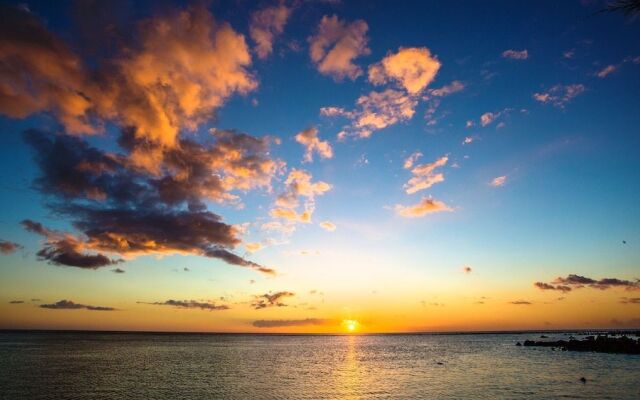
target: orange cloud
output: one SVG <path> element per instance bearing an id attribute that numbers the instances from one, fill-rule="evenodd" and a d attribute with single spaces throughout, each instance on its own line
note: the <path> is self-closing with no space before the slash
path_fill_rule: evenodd
<path id="1" fill-rule="evenodd" d="M 331 76 L 336 80 L 341 80 L 346 77 L 353 80 L 363 73 L 361 68 L 354 64 L 354 59 L 362 55 L 367 55 L 371 52 L 367 45 L 368 39 L 366 35 L 368 27 L 365 21 L 359 20 L 349 23 L 339 20 L 337 15 L 323 17 L 318 27 L 317 33 L 309 38 L 311 59 L 316 65 L 320 73 Z"/>
<path id="2" fill-rule="evenodd" d="M 75 55 L 63 41 L 45 29 L 43 25 L 30 13 L 14 7 L 2 6 L 0 10 L 4 17 L 0 29 L 0 114 L 13 118 L 25 118 L 34 113 L 49 112 L 56 116 L 68 132 L 74 134 L 91 134 L 97 131 L 89 121 L 88 112 L 92 105 L 87 92 L 87 75 L 81 59 Z"/>
<path id="3" fill-rule="evenodd" d="M 502 186 L 506 184 L 507 177 L 505 176 L 501 176 L 494 178 L 490 183 L 490 185 L 494 187 L 498 187 Z"/>
<path id="4" fill-rule="evenodd" d="M 563 109 L 566 105 L 568 103 L 586 90 L 585 86 L 581 84 L 574 84 L 570 85 L 555 85 L 545 92 L 540 92 L 534 93 L 533 98 L 537 101 L 543 103 L 550 103 L 558 108 Z"/>
<path id="5" fill-rule="evenodd" d="M 318 138 L 318 130 L 316 127 L 312 127 L 298 133 L 295 137 L 296 141 L 304 146 L 305 146 L 304 162 L 311 162 L 313 159 L 313 151 L 317 152 L 322 158 L 333 158 L 333 149 L 328 141 L 323 141 Z"/>
<path id="6" fill-rule="evenodd" d="M 427 87 L 434 79 L 441 65 L 438 59 L 432 55 L 429 49 L 424 48 L 401 48 L 396 54 L 390 54 L 378 63 L 374 64 L 369 67 L 369 81 L 377 85 L 383 84 L 390 80 L 396 81 L 410 94 L 414 95 L 419 93 Z"/>
<path id="7" fill-rule="evenodd" d="M 309 223 L 315 208 L 315 196 L 323 194 L 331 189 L 331 185 L 322 181 L 312 182 L 312 175 L 303 170 L 293 169 L 290 173 L 285 182 L 286 188 L 284 192 L 278 196 L 275 203 L 276 207 L 270 210 L 271 217 L 284 219 L 293 222 L 298 222 Z M 295 210 L 299 205 L 299 200 L 300 196 L 305 198 L 304 208 L 303 212 L 299 213 Z"/>
<path id="8" fill-rule="evenodd" d="M 410 218 L 414 218 L 423 217 L 429 214 L 440 212 L 449 211 L 453 211 L 453 209 L 448 206 L 444 203 L 440 201 L 430 198 L 424 197 L 420 202 L 414 205 L 407 206 L 401 205 L 396 205 L 395 208 L 397 214 L 403 217 Z"/>
<path id="9" fill-rule="evenodd" d="M 337 227 L 333 222 L 329 221 L 323 221 L 320 225 L 322 228 L 330 232 L 336 231 Z"/>
<path id="10" fill-rule="evenodd" d="M 269 56 L 273 50 L 273 44 L 275 37 L 282 33 L 285 25 L 291 13 L 291 9 L 281 3 L 277 6 L 268 7 L 253 13 L 251 17 L 250 28 L 250 36 L 256 44 L 255 51 L 259 58 L 263 59 Z"/>
<path id="11" fill-rule="evenodd" d="M 413 177 L 404 186 L 407 194 L 412 194 L 430 187 L 437 183 L 444 182 L 444 175 L 441 173 L 435 173 L 435 169 L 442 167 L 448 162 L 448 156 L 444 156 L 431 163 L 422 164 L 417 166 L 411 170 Z M 405 161 L 405 169 L 407 164 Z"/>

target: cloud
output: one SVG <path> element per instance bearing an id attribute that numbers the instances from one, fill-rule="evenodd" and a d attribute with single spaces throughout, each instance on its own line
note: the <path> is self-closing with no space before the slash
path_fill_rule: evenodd
<path id="1" fill-rule="evenodd" d="M 320 226 L 324 229 L 330 232 L 332 232 L 336 230 L 337 228 L 335 224 L 333 222 L 329 221 L 324 221 L 320 223 Z"/>
<path id="2" fill-rule="evenodd" d="M 528 59 L 529 55 L 527 49 L 521 50 L 517 50 L 507 49 L 509 50 L 505 50 L 502 54 L 502 57 L 517 60 L 524 60 Z"/>
<path id="3" fill-rule="evenodd" d="M 279 218 L 294 222 L 302 222 L 307 223 L 311 222 L 312 215 L 315 210 L 315 196 L 322 195 L 331 189 L 331 185 L 322 181 L 312 182 L 312 175 L 304 170 L 292 169 L 285 182 L 285 191 L 278 196 L 275 203 L 276 206 L 270 210 L 270 215 L 275 218 Z M 300 214 L 296 211 L 300 204 L 300 197 L 305 198 L 304 209 Z"/>
<path id="4" fill-rule="evenodd" d="M 411 194 L 417 193 L 419 191 L 429 188 L 435 184 L 444 181 L 444 175 L 441 173 L 436 173 L 435 170 L 444 166 L 448 160 L 448 156 L 444 156 L 431 163 L 427 163 L 415 166 L 411 171 L 413 176 L 404 186 L 406 193 Z M 405 166 L 408 164 L 405 160 Z"/>
<path id="5" fill-rule="evenodd" d="M 116 269 L 112 269 L 111 271 L 118 274 L 126 273 L 126 271 L 120 268 L 114 268 Z"/>
<path id="6" fill-rule="evenodd" d="M 463 268 L 463 272 L 468 274 L 472 272 L 472 268 L 469 266 L 464 266 Z"/>
<path id="7" fill-rule="evenodd" d="M 610 64 L 612 65 L 608 65 L 596 73 L 596 76 L 600 78 L 604 78 L 610 74 L 614 72 L 618 69 L 618 66 L 614 65 Z"/>
<path id="8" fill-rule="evenodd" d="M 258 251 L 265 247 L 264 246 L 262 243 L 258 242 L 251 242 L 249 243 L 245 243 L 245 248 L 248 252 L 253 253 Z"/>
<path id="9" fill-rule="evenodd" d="M 629 298 L 627 297 L 622 297 L 620 301 L 620 303 L 625 304 L 640 304 L 640 297 Z"/>
<path id="10" fill-rule="evenodd" d="M 491 186 L 496 187 L 504 186 L 506 184 L 507 178 L 506 176 L 499 176 L 492 179 L 492 181 L 490 183 Z"/>
<path id="11" fill-rule="evenodd" d="M 423 217 L 429 214 L 440 212 L 449 211 L 454 211 L 448 206 L 443 202 L 427 197 L 423 197 L 420 202 L 414 205 L 406 206 L 397 204 L 395 207 L 396 213 L 402 217 L 411 218 Z"/>
<path id="12" fill-rule="evenodd" d="M 320 73 L 331 76 L 335 80 L 339 81 L 347 78 L 354 80 L 362 74 L 362 69 L 353 62 L 357 57 L 370 54 L 370 50 L 367 45 L 368 41 L 366 34 L 369 28 L 365 21 L 359 20 L 349 23 L 340 20 L 337 16 L 332 16 L 323 16 L 318 27 L 316 34 L 308 39 L 310 46 L 310 56 Z"/>
<path id="13" fill-rule="evenodd" d="M 281 34 L 292 10 L 283 4 L 265 8 L 252 13 L 249 31 L 251 37 L 256 44 L 254 50 L 259 58 L 263 59 L 269 56 L 273 50 L 273 44 L 275 37 Z"/>
<path id="14" fill-rule="evenodd" d="M 305 319 L 293 320 L 257 320 L 253 322 L 252 326 L 259 328 L 271 328 L 284 327 L 307 326 L 320 326 L 330 324 L 334 322 L 328 319 L 308 318 Z"/>
<path id="15" fill-rule="evenodd" d="M 516 300 L 518 301 L 513 301 L 509 302 L 509 304 L 516 305 L 532 305 L 532 303 L 528 301 L 520 300 Z"/>
<path id="16" fill-rule="evenodd" d="M 420 48 L 400 48 L 397 53 L 388 55 L 381 61 L 370 66 L 368 72 L 369 81 L 376 85 L 380 85 L 392 81 L 396 82 L 411 95 L 416 95 L 425 89 L 434 79 L 441 65 L 437 57 L 433 56 L 428 48 L 424 47 Z"/>
<path id="17" fill-rule="evenodd" d="M 23 246 L 13 242 L 0 239 L 0 253 L 3 254 L 7 255 L 12 253 L 18 250 L 23 248 Z"/>
<path id="18" fill-rule="evenodd" d="M 354 112 L 353 127 L 357 135 L 361 138 L 369 137 L 374 131 L 382 129 L 400 122 L 407 121 L 411 119 L 415 113 L 415 108 L 418 102 L 402 92 L 391 89 L 388 89 L 382 92 L 377 92 L 373 91 L 366 95 L 359 97 L 357 101 L 357 108 Z"/>
<path id="19" fill-rule="evenodd" d="M 214 143 L 199 144 L 182 139 L 180 147 L 165 150 L 160 175 L 152 174 L 131 166 L 126 156 L 104 152 L 89 145 L 79 138 L 62 135 L 50 135 L 34 130 L 25 132 L 26 141 L 34 150 L 41 174 L 35 181 L 36 188 L 54 200 L 47 204 L 58 215 L 70 217 L 74 225 L 83 235 L 64 234 L 28 223 L 26 228 L 47 238 L 46 245 L 37 255 L 55 264 L 95 268 L 119 262 L 100 254 L 86 254 L 82 251 L 110 253 L 128 257 L 150 254 L 193 254 L 219 258 L 229 263 L 271 274 L 273 270 L 245 260 L 227 251 L 240 243 L 235 226 L 223 223 L 221 217 L 207 210 L 203 198 L 221 202 L 234 200 L 233 190 L 246 190 L 258 187 L 269 187 L 272 177 L 279 168 L 279 163 L 268 158 L 268 138 L 259 139 L 245 134 L 231 131 L 216 131 L 212 136 Z M 124 132 L 119 143 L 126 149 L 130 148 L 129 140 L 136 140 Z"/>
<path id="20" fill-rule="evenodd" d="M 437 97 L 444 97 L 461 91 L 465 89 L 465 84 L 460 81 L 454 80 L 449 84 L 437 89 L 429 89 L 428 92 L 429 95 Z"/>
<path id="21" fill-rule="evenodd" d="M 39 112 L 48 112 L 57 117 L 68 132 L 75 134 L 88 134 L 97 132 L 89 120 L 88 113 L 91 103 L 85 92 L 86 82 L 86 73 L 80 60 L 61 39 L 50 33 L 34 15 L 18 7 L 2 5 L 0 11 L 3 17 L 0 26 L 0 114 L 13 118 L 24 118 Z"/>
<path id="22" fill-rule="evenodd" d="M 571 287 L 564 285 L 554 285 L 556 286 L 547 283 L 541 282 L 536 282 L 535 281 L 534 286 L 541 290 L 551 290 L 560 291 L 564 293 L 572 291 Z"/>
<path id="23" fill-rule="evenodd" d="M 254 300 L 252 301 L 251 305 L 255 310 L 271 307 L 284 307 L 288 304 L 284 304 L 281 300 L 285 298 L 295 296 L 293 292 L 283 291 L 274 293 L 269 293 L 261 295 L 254 296 Z"/>
<path id="24" fill-rule="evenodd" d="M 572 100 L 586 90 L 585 86 L 581 84 L 574 84 L 570 85 L 556 85 L 544 92 L 540 92 L 534 93 L 533 98 L 542 103 L 551 104 L 558 108 L 562 109 Z"/>
<path id="25" fill-rule="evenodd" d="M 465 137 L 462 143 L 463 145 L 467 145 L 472 143 L 475 140 L 474 137 L 468 136 L 466 137 Z"/>
<path id="26" fill-rule="evenodd" d="M 8 302 L 10 303 L 8 304 L 24 304 L 24 301 L 20 300 L 13 300 Z"/>
<path id="27" fill-rule="evenodd" d="M 535 286 L 543 290 L 557 290 L 565 292 L 586 287 L 588 287 L 603 290 L 614 288 L 622 288 L 631 291 L 640 290 L 640 279 L 630 280 L 614 278 L 603 278 L 598 280 L 574 274 L 570 274 L 565 277 L 558 277 L 553 281 L 549 283 L 539 282 L 534 283 Z"/>
<path id="28" fill-rule="evenodd" d="M 61 310 L 62 309 L 67 310 L 71 310 L 84 309 L 92 311 L 115 311 L 116 309 L 111 307 L 97 306 L 87 305 L 75 303 L 69 300 L 61 300 L 57 302 L 50 304 L 42 304 L 39 306 L 40 308 Z"/>
<path id="29" fill-rule="evenodd" d="M 87 71 L 82 60 L 71 52 L 63 42 L 45 30 L 30 13 L 6 7 L 11 16 L 3 26 L 0 60 L 3 68 L 0 82 L 0 112 L 11 117 L 22 118 L 34 113 L 45 111 L 56 116 L 68 132 L 79 134 L 94 133 L 100 130 L 104 121 L 112 121 L 122 127 L 129 127 L 137 140 L 165 148 L 177 147 L 179 131 L 195 131 L 199 124 L 211 118 L 214 112 L 233 94 L 245 94 L 257 88 L 257 82 L 248 70 L 251 58 L 243 36 L 233 30 L 228 23 L 216 22 L 205 6 L 194 6 L 141 21 L 132 42 L 123 44 L 109 59 L 93 60 L 92 64 L 100 66 L 96 71 Z M 156 146 L 141 146 L 132 151 L 131 161 L 140 167 L 153 169 L 158 157 Z"/>
<path id="30" fill-rule="evenodd" d="M 409 169 L 413 167 L 418 158 L 422 157 L 424 155 L 420 152 L 414 152 L 407 158 L 405 160 L 403 164 L 403 168 L 405 169 Z"/>
<path id="31" fill-rule="evenodd" d="M 156 302 L 150 303 L 138 302 L 144 304 L 156 305 L 167 306 L 184 309 L 197 309 L 211 311 L 227 310 L 231 308 L 226 305 L 217 305 L 212 302 L 204 302 L 193 300 L 170 300 L 172 299 L 161 302 Z"/>
<path id="32" fill-rule="evenodd" d="M 298 133 L 295 137 L 296 141 L 304 146 L 305 148 L 304 162 L 309 162 L 313 161 L 313 153 L 316 151 L 321 158 L 333 158 L 333 151 L 329 141 L 323 141 L 318 138 L 318 130 L 316 127 L 312 127 Z"/>

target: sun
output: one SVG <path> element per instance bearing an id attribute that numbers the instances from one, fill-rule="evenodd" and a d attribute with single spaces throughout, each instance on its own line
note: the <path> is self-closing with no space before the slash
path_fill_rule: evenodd
<path id="1" fill-rule="evenodd" d="M 357 329 L 359 324 L 358 321 L 354 320 L 343 320 L 343 324 L 348 332 L 355 332 Z"/>

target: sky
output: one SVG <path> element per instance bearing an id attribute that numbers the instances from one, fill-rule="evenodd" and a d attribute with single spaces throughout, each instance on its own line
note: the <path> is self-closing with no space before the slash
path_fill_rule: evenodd
<path id="1" fill-rule="evenodd" d="M 640 21 L 619 12 L 603 12 L 605 1 L 522 2 L 242 1 L 189 2 L 4 2 L 0 20 L 0 328 L 228 332 L 363 333 L 640 327 L 640 41 Z"/>

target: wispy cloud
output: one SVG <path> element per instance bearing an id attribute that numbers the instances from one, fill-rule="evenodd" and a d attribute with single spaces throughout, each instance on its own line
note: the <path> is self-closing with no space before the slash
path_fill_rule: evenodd
<path id="1" fill-rule="evenodd" d="M 581 84 L 572 84 L 570 85 L 555 85 L 546 91 L 534 93 L 533 98 L 538 102 L 551 104 L 558 108 L 562 109 L 571 101 L 586 90 L 585 86 Z"/>
<path id="2" fill-rule="evenodd" d="M 23 248 L 21 245 L 10 241 L 2 240 L 0 238 L 0 253 L 6 255 L 11 254 L 18 250 Z"/>
<path id="3" fill-rule="evenodd" d="M 565 277 L 559 277 L 549 283 L 537 282 L 533 285 L 542 290 L 556 290 L 564 292 L 569 292 L 573 290 L 588 287 L 603 290 L 618 288 L 634 291 L 635 290 L 640 290 L 640 280 L 630 280 L 614 278 L 610 278 L 594 279 L 574 274 L 570 274 Z"/>
<path id="4" fill-rule="evenodd" d="M 406 193 L 411 194 L 417 193 L 419 191 L 430 188 L 433 185 L 444 181 L 444 176 L 441 172 L 436 172 L 436 169 L 443 167 L 448 162 L 448 156 L 443 156 L 431 163 L 420 164 L 411 169 L 412 177 L 404 186 Z M 405 160 L 405 167 L 413 164 L 408 162 L 411 160 Z"/>
<path id="5" fill-rule="evenodd" d="M 505 176 L 500 176 L 493 178 L 490 183 L 491 186 L 496 187 L 500 187 L 505 185 L 507 181 L 507 177 Z"/>
<path id="6" fill-rule="evenodd" d="M 453 211 L 453 209 L 448 206 L 443 202 L 427 197 L 423 197 L 419 203 L 412 205 L 404 206 L 406 205 L 396 205 L 395 210 L 398 215 L 408 218 L 414 218 L 423 217 L 429 214 L 447 211 Z"/>
<path id="7" fill-rule="evenodd" d="M 170 299 L 163 302 L 154 302 L 150 303 L 142 302 L 137 303 L 143 304 L 167 306 L 184 309 L 197 309 L 211 311 L 227 310 L 231 308 L 226 305 L 219 305 L 214 303 L 210 301 L 206 302 L 193 300 L 174 300 Z"/>
<path id="8" fill-rule="evenodd" d="M 507 49 L 509 50 L 505 50 L 502 54 L 502 57 L 505 58 L 517 60 L 525 60 L 529 58 L 529 54 L 527 49 L 519 50 Z"/>
<path id="9" fill-rule="evenodd" d="M 281 292 L 269 293 L 255 296 L 251 304 L 252 307 L 257 310 L 266 308 L 271 307 L 285 307 L 288 305 L 281 301 L 286 298 L 295 296 L 294 292 L 284 291 L 279 291 Z"/>
<path id="10" fill-rule="evenodd" d="M 336 322 L 328 319 L 309 318 L 304 319 L 292 320 L 257 320 L 252 323 L 253 326 L 259 328 L 269 328 L 286 327 L 309 326 L 320 326 L 332 324 Z"/>
<path id="11" fill-rule="evenodd" d="M 304 162 L 309 162 L 313 161 L 313 153 L 315 152 L 322 158 L 333 158 L 333 150 L 329 142 L 320 140 L 318 136 L 318 130 L 316 127 L 312 127 L 297 133 L 294 139 L 305 147 Z"/>
<path id="12" fill-rule="evenodd" d="M 57 302 L 50 304 L 42 304 L 39 306 L 40 308 L 60 310 L 71 310 L 84 309 L 92 311 L 115 311 L 116 309 L 112 307 L 97 306 L 80 304 L 69 300 L 61 300 Z"/>

